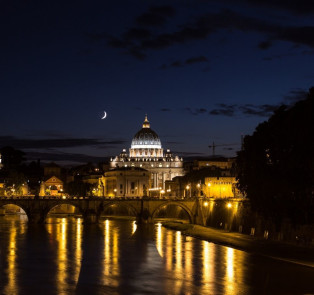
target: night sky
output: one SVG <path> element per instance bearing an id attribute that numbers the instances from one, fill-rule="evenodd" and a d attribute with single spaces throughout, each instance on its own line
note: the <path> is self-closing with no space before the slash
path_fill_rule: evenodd
<path id="1" fill-rule="evenodd" d="M 303 98 L 308 89 L 314 85 L 314 1 L 255 0 L 245 1 L 196 1 L 155 1 L 151 0 L 107 1 L 20 1 L 8 0 L 0 2 L 1 53 L 0 58 L 1 69 L 0 90 L 1 107 L 0 120 L 0 147 L 8 145 L 26 152 L 28 160 L 40 158 L 44 161 L 53 161 L 65 164 L 92 161 L 100 161 L 106 157 L 115 156 L 124 148 L 128 149 L 135 133 L 140 129 L 146 113 L 154 131 L 160 136 L 163 148 L 168 149 L 183 157 L 210 156 L 213 152 L 208 146 L 215 142 L 217 155 L 235 156 L 240 147 L 241 135 L 252 134 L 256 126 L 267 119 L 279 105 L 292 103 Z M 105 110 L 108 117 L 101 121 Z"/>

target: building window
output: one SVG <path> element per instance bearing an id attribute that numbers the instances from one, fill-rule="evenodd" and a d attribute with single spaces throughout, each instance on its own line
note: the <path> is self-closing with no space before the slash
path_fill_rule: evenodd
<path id="1" fill-rule="evenodd" d="M 123 189 L 123 184 L 120 184 L 120 190 Z"/>
<path id="2" fill-rule="evenodd" d="M 131 182 L 131 190 L 134 190 L 135 188 L 135 182 Z M 132 193 L 133 193 L 133 192 L 132 191 Z"/>

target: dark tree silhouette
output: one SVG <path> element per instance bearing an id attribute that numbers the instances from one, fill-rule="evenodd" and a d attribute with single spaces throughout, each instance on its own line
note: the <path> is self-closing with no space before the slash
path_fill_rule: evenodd
<path id="1" fill-rule="evenodd" d="M 6 171 L 14 170 L 18 170 L 21 166 L 25 158 L 24 159 L 25 154 L 23 151 L 17 150 L 12 147 L 7 146 L 5 147 L 0 148 L 0 152 L 2 156 L 3 169 Z"/>
<path id="2" fill-rule="evenodd" d="M 92 185 L 88 183 L 84 183 L 84 182 L 80 180 L 76 180 L 66 184 L 66 185 L 65 189 L 68 194 L 72 196 L 86 196 L 91 194 L 91 191 L 93 187 Z"/>
<path id="3" fill-rule="evenodd" d="M 290 219 L 294 225 L 310 223 L 314 221 L 314 110 L 314 88 L 311 88 L 306 99 L 298 102 L 292 107 L 282 106 L 271 116 L 269 120 L 258 125 L 252 136 L 247 136 L 244 138 L 243 149 L 238 154 L 236 161 L 237 171 L 238 187 L 250 200 L 252 209 L 262 215 L 275 221 L 278 226 L 284 217 Z"/>

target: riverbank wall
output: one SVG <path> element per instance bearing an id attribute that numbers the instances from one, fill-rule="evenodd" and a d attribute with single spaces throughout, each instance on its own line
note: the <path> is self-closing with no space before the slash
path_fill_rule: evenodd
<path id="1" fill-rule="evenodd" d="M 250 202 L 246 199 L 236 199 L 231 198 L 227 199 L 211 199 L 203 200 L 205 226 L 221 229 L 232 232 L 237 232 L 268 240 L 284 241 L 304 245 L 310 245 L 314 246 L 314 225 L 306 225 L 295 227 L 289 220 L 285 220 L 278 226 L 271 220 L 263 218 L 251 210 Z"/>

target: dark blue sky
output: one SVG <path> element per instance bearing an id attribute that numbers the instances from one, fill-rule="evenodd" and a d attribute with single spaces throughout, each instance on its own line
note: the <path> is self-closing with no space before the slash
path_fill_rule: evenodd
<path id="1" fill-rule="evenodd" d="M 283 103 L 290 104 L 303 97 L 305 92 L 314 84 L 314 1 L 263 1 L 259 0 L 219 1 L 155 1 L 151 0 L 107 1 L 16 1 L 12 0 L 0 3 L 1 54 L 0 59 L 1 69 L 0 90 L 1 106 L 0 125 L 0 146 L 9 145 L 25 151 L 30 159 L 73 161 L 99 160 L 104 157 L 117 155 L 123 148 L 129 148 L 133 135 L 140 129 L 146 113 L 154 131 L 161 137 L 163 148 L 169 148 L 181 156 L 208 156 L 212 153 L 208 146 L 214 142 L 217 146 L 215 153 L 233 157 L 240 147 L 241 135 L 251 134 L 259 123 L 267 119 L 275 108 Z M 105 110 L 109 116 L 104 120 L 100 119 Z"/>

